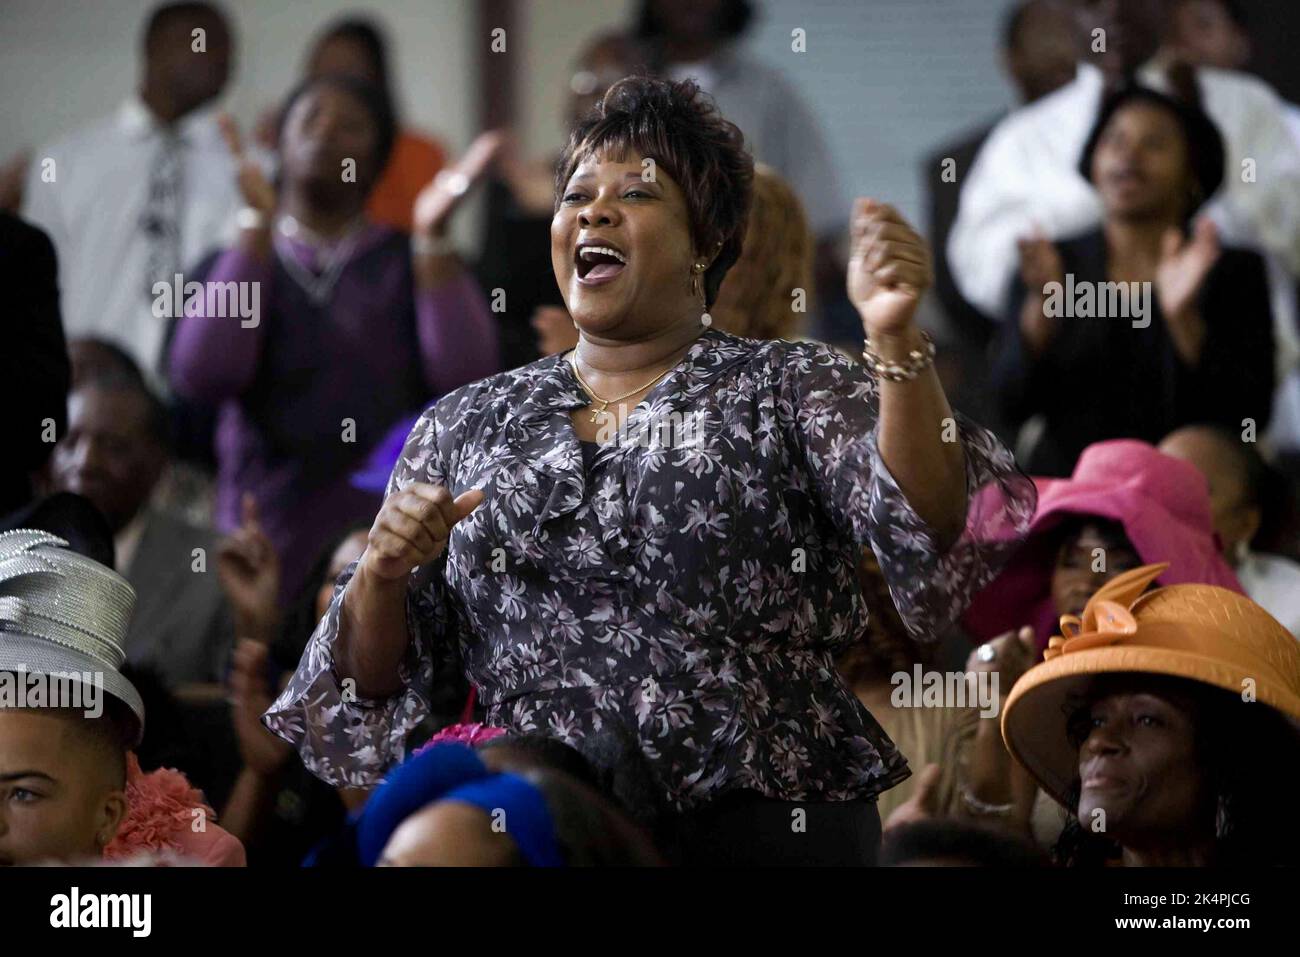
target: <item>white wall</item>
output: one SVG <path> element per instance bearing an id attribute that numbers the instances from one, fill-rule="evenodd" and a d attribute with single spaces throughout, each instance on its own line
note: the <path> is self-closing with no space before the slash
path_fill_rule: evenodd
<path id="1" fill-rule="evenodd" d="M 297 80 L 308 44 L 319 29 L 338 14 L 359 9 L 375 14 L 389 30 L 394 81 L 405 123 L 433 133 L 454 153 L 464 148 L 471 136 L 476 56 L 470 42 L 475 23 L 475 0 L 379 0 L 369 3 L 346 0 L 216 0 L 233 24 L 236 57 L 223 104 L 247 130 L 261 111 L 276 104 Z M 138 82 L 139 34 L 155 0 L 4 0 L 0 6 L 0 163 L 23 147 L 35 149 L 55 137 L 115 108 Z M 473 232 L 476 209 L 458 219 L 454 231 L 464 239 Z"/>
<path id="2" fill-rule="evenodd" d="M 893 203 L 908 217 L 922 218 L 919 164 L 927 152 L 992 118 L 1013 103 L 1013 90 L 1000 73 L 998 48 L 1002 14 L 1013 0 L 761 0 L 761 18 L 750 34 L 750 47 L 756 55 L 781 68 L 817 111 L 836 158 L 845 191 L 851 196 L 871 195 Z M 807 31 L 807 53 L 791 52 L 791 31 L 798 26 Z"/>
<path id="3" fill-rule="evenodd" d="M 299 71 L 308 42 L 323 24 L 340 13 L 361 8 L 375 12 L 389 29 L 398 89 L 408 122 L 436 133 L 456 149 L 466 144 L 475 60 L 470 44 L 474 0 L 381 0 L 367 4 L 339 0 L 217 0 L 234 24 L 237 57 L 225 102 L 238 119 L 246 124 L 290 89 Z M 139 34 L 154 0 L 4 0 L 0 20 L 0 153 L 7 154 L 25 145 L 33 147 L 114 107 L 137 82 Z"/>
<path id="4" fill-rule="evenodd" d="M 566 138 L 570 84 L 576 58 L 591 38 L 598 34 L 627 26 L 637 5 L 635 0 L 520 0 L 520 25 L 525 37 L 523 58 L 518 78 L 518 118 L 522 142 L 536 156 L 550 156 L 561 149 Z"/>
<path id="5" fill-rule="evenodd" d="M 1013 102 L 1012 89 L 999 72 L 998 51 L 1002 13 L 1014 0 L 757 0 L 759 15 L 745 42 L 754 55 L 780 69 L 813 106 L 830 141 L 847 195 L 873 195 L 896 203 L 906 215 L 917 216 L 921 210 L 919 163 L 928 151 L 998 114 Z M 592 35 L 630 22 L 638 0 L 522 0 L 527 47 L 519 93 L 524 142 L 541 156 L 555 150 L 562 144 L 561 117 L 575 55 Z M 799 26 L 807 32 L 807 53 L 791 52 L 791 30 Z"/>
<path id="6" fill-rule="evenodd" d="M 755 54 L 780 68 L 815 107 L 833 147 L 847 193 L 887 197 L 912 216 L 920 210 L 918 164 L 924 152 L 1005 108 L 1013 97 L 997 66 L 997 32 L 1002 12 L 1012 0 L 760 0 L 760 18 L 747 42 Z M 376 11 L 390 27 L 398 86 L 407 121 L 437 134 L 455 152 L 467 145 L 475 118 L 476 54 L 476 0 L 223 0 L 236 29 L 237 61 L 226 103 L 245 125 L 290 88 L 314 31 L 339 12 L 360 8 Z M 4 0 L 0 18 L 0 161 L 24 145 L 35 147 L 64 130 L 113 108 L 136 81 L 138 33 L 152 0 Z M 550 154 L 563 142 L 562 119 L 574 57 L 592 34 L 629 22 L 637 0 L 520 0 L 519 36 L 509 38 L 509 51 L 523 56 L 518 78 L 520 132 L 527 149 L 538 157 Z M 808 51 L 800 55 L 790 51 L 790 31 L 796 26 L 807 30 Z"/>

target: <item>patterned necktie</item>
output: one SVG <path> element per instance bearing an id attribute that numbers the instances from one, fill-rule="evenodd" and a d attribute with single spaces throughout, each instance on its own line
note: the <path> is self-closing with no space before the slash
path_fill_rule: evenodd
<path id="1" fill-rule="evenodd" d="M 184 144 L 180 137 L 171 131 L 163 131 L 151 168 L 146 201 L 140 222 L 147 244 L 147 251 L 143 290 L 150 305 L 155 300 L 154 283 L 165 282 L 169 291 L 176 275 L 181 272 L 181 232 Z M 165 324 L 161 345 L 154 359 L 160 387 L 164 388 L 166 360 L 169 344 L 180 316 L 171 316 L 162 320 Z M 173 299 L 168 291 L 166 300 L 169 304 Z"/>
<path id="2" fill-rule="evenodd" d="M 147 240 L 147 255 L 144 293 L 151 303 L 155 297 L 153 285 L 162 280 L 170 286 L 176 273 L 181 269 L 181 233 L 183 161 L 182 141 L 174 132 L 163 132 L 150 172 L 146 202 L 140 223 Z"/>

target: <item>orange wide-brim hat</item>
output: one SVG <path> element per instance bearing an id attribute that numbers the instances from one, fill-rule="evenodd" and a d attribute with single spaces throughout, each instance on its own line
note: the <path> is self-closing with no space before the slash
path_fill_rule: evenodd
<path id="1" fill-rule="evenodd" d="M 1101 675 L 1132 673 L 1178 677 L 1232 692 L 1285 714 L 1300 733 L 1300 642 L 1266 611 L 1245 596 L 1225 588 L 1199 584 L 1181 584 L 1146 591 L 1167 566 L 1146 565 L 1120 575 L 1103 585 L 1088 602 L 1082 617 L 1061 616 L 1061 635 L 1051 638 L 1042 662 L 1027 671 L 1011 690 L 1002 713 L 1002 735 L 1009 750 L 1051 796 L 1069 810 L 1070 793 L 1078 777 L 1078 751 L 1067 734 L 1070 712 L 1082 702 L 1091 681 Z"/>

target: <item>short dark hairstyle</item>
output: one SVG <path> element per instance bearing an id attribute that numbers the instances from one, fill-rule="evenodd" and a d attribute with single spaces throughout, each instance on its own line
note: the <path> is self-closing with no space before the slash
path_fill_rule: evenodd
<path id="1" fill-rule="evenodd" d="M 228 22 L 223 12 L 213 4 L 196 0 L 186 0 L 182 2 L 164 4 L 154 9 L 147 20 L 142 37 L 142 47 L 147 53 L 158 42 L 163 33 L 178 21 L 190 21 L 203 18 L 214 19 L 218 21 L 229 30 Z"/>
<path id="2" fill-rule="evenodd" d="M 725 274 L 740 256 L 752 199 L 753 161 L 738 127 L 721 116 L 713 102 L 693 81 L 675 82 L 636 75 L 614 83 L 591 113 L 574 127 L 556 169 L 555 210 L 559 209 L 566 185 L 579 163 L 586 157 L 608 151 L 619 157 L 632 150 L 652 159 L 678 183 L 686 198 L 691 236 L 697 250 L 705 254 L 717 248 L 717 255 L 704 275 L 705 306 L 713 305 Z"/>
<path id="3" fill-rule="evenodd" d="M 1220 188 L 1225 174 L 1225 149 L 1223 139 L 1216 125 L 1198 104 L 1185 102 L 1155 90 L 1137 85 L 1130 85 L 1110 95 L 1103 104 L 1082 153 L 1078 169 L 1085 180 L 1092 182 L 1092 164 L 1094 155 L 1106 127 L 1120 109 L 1135 102 L 1153 105 L 1172 114 L 1181 128 L 1186 146 L 1190 170 L 1198 185 L 1199 197 L 1189 205 L 1186 215 L 1187 220 Z"/>
<path id="4" fill-rule="evenodd" d="M 95 718 L 84 718 L 86 729 L 110 763 L 110 769 L 115 782 L 120 787 L 125 787 L 127 775 L 127 755 L 140 724 L 139 720 L 127 704 L 113 695 L 106 693 L 103 695 L 104 707 L 103 713 Z"/>
<path id="5" fill-rule="evenodd" d="M 884 834 L 879 862 L 880 866 L 901 866 L 911 863 L 941 860 L 951 860 L 978 867 L 1029 868 L 1047 866 L 1048 859 L 1025 839 L 1006 831 L 950 819 L 933 819 L 917 821 L 891 828 Z"/>
<path id="6" fill-rule="evenodd" d="M 135 396 L 144 405 L 146 433 L 165 453 L 170 453 L 173 445 L 170 412 L 162 400 L 142 379 L 136 380 L 129 377 L 110 374 L 105 376 L 95 376 L 78 383 L 71 392 L 98 391 L 109 393 L 124 393 Z"/>
<path id="7" fill-rule="evenodd" d="M 389 103 L 391 112 L 396 115 L 391 79 L 389 49 L 385 33 L 376 21 L 366 17 L 350 15 L 333 22 L 323 30 L 313 45 L 312 54 L 325 42 L 340 38 L 355 43 L 363 49 L 373 64 L 378 78 L 377 84 Z"/>
<path id="8" fill-rule="evenodd" d="M 1002 38 L 1003 48 L 1009 50 L 1013 49 L 1019 45 L 1029 14 L 1037 0 L 1020 0 L 1005 12 L 1002 23 Z"/>
<path id="9" fill-rule="evenodd" d="M 1249 25 L 1245 6 L 1241 0 L 1217 0 L 1219 5 L 1238 29 L 1246 31 Z M 1177 0 L 1170 6 L 1176 6 L 1190 2 L 1192 0 Z"/>
<path id="10" fill-rule="evenodd" d="M 370 84 L 349 77 L 328 75 L 305 80 L 292 90 L 280 111 L 277 141 L 283 144 L 284 129 L 293 106 L 300 98 L 320 86 L 329 86 L 344 91 L 362 103 L 371 115 L 376 131 L 376 137 L 373 175 L 366 187 L 373 188 L 386 169 L 397 135 L 397 126 L 391 103 L 385 92 Z"/>
<path id="11" fill-rule="evenodd" d="M 516 772 L 541 792 L 552 820 L 555 837 L 567 867 L 612 867 L 661 866 L 664 862 L 645 832 L 629 819 L 624 812 L 590 784 L 555 768 L 541 765 L 533 768 L 522 768 Z"/>
<path id="12" fill-rule="evenodd" d="M 1230 18 L 1238 28 L 1244 31 L 1248 29 L 1249 23 L 1245 6 L 1241 0 L 1219 0 Z"/>
<path id="13" fill-rule="evenodd" d="M 753 4 L 747 0 L 722 0 L 717 16 L 717 29 L 724 38 L 734 38 L 743 34 L 753 20 L 755 12 Z M 654 0 L 642 0 L 636 19 L 635 35 L 638 39 L 649 40 L 656 38 L 664 32 L 656 14 Z"/>
<path id="14" fill-rule="evenodd" d="M 0 710 L 27 711 L 45 715 L 76 724 L 87 744 L 102 758 L 111 783 L 117 789 L 125 789 L 127 774 L 127 754 L 138 720 L 126 705 L 110 694 L 103 693 L 103 713 L 91 718 L 82 710 L 69 707 L 0 707 Z M 21 681 L 27 672 L 8 672 Z"/>
<path id="15" fill-rule="evenodd" d="M 100 337 L 88 336 L 71 339 L 68 343 L 70 353 L 73 346 L 87 346 L 100 353 L 106 361 L 102 363 L 103 368 L 90 377 L 95 380 L 121 379 L 134 384 L 144 385 L 146 381 L 140 366 L 128 352 L 116 343 Z M 83 383 L 75 381 L 74 388 Z"/>
<path id="16" fill-rule="evenodd" d="M 1094 527 L 1105 537 L 1136 551 L 1125 527 L 1121 521 L 1094 514 L 1073 512 L 1065 515 L 1044 535 L 1052 539 L 1054 550 L 1058 549 L 1068 541 L 1078 536 L 1087 527 Z"/>

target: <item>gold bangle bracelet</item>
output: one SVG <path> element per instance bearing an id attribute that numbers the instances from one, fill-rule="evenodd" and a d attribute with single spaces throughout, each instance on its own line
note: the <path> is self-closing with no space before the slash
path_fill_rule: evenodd
<path id="1" fill-rule="evenodd" d="M 867 367 L 875 376 L 894 382 L 912 381 L 925 369 L 932 365 L 937 351 L 932 337 L 928 332 L 920 331 L 925 344 L 923 349 L 911 350 L 905 363 L 889 362 L 871 350 L 870 340 L 865 343 L 862 355 Z"/>

